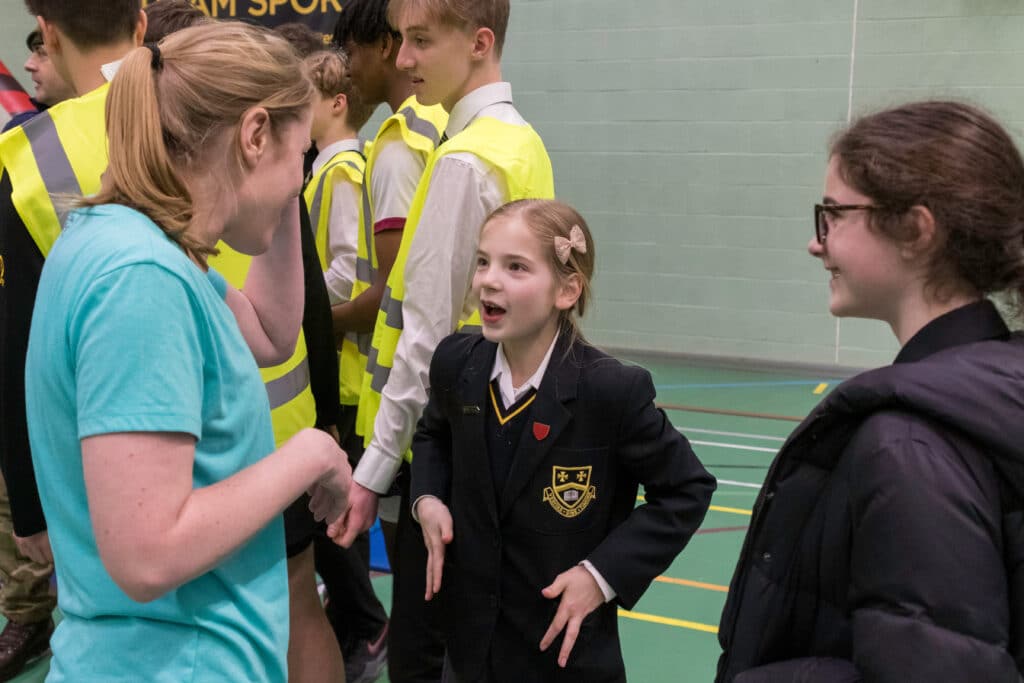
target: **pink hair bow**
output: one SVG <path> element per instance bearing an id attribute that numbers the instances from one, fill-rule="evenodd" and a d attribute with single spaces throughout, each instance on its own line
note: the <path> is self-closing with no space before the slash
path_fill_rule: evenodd
<path id="1" fill-rule="evenodd" d="M 554 237 L 554 246 L 556 255 L 560 262 L 564 264 L 568 261 L 571 251 L 574 250 L 582 254 L 587 252 L 586 240 L 583 232 L 579 225 L 573 225 L 571 229 L 569 238 L 558 236 Z"/>

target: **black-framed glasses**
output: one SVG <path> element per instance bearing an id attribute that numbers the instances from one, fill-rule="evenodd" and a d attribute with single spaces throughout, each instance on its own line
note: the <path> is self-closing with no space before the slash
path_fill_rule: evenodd
<path id="1" fill-rule="evenodd" d="M 863 210 L 872 211 L 886 208 L 878 205 L 864 204 L 840 204 L 831 203 L 827 204 L 814 204 L 814 217 L 815 233 L 816 239 L 819 244 L 824 244 L 829 232 L 829 227 L 828 220 L 830 216 L 835 216 L 841 212 L 855 210 Z"/>

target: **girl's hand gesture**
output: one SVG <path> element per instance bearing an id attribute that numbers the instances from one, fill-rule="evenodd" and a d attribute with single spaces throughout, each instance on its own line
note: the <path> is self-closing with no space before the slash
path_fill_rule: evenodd
<path id="1" fill-rule="evenodd" d="M 430 601 L 434 595 L 438 593 L 441 587 L 445 550 L 445 546 L 453 541 L 453 521 L 448 507 L 439 499 L 433 496 L 426 496 L 417 501 L 416 512 L 422 529 L 425 545 L 428 551 L 426 574 L 426 581 L 425 600 Z"/>
<path id="2" fill-rule="evenodd" d="M 562 596 L 556 614 L 540 644 L 540 650 L 545 651 L 565 628 L 565 635 L 558 659 L 559 666 L 565 668 L 571 651 L 579 634 L 581 624 L 585 617 L 606 601 L 599 585 L 591 573 L 580 564 L 556 576 L 552 584 L 542 590 L 544 597 L 552 599 Z"/>

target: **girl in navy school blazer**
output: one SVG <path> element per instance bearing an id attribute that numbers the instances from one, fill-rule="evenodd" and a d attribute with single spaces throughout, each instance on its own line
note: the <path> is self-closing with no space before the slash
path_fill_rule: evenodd
<path id="1" fill-rule="evenodd" d="M 647 370 L 625 365 L 584 342 L 571 325 L 559 324 L 546 371 L 524 417 L 507 474 L 496 479 L 488 449 L 489 411 L 498 411 L 491 375 L 501 340 L 504 354 L 523 342 L 513 334 L 535 302 L 515 293 L 524 279 L 546 267 L 555 272 L 555 284 L 572 276 L 589 283 L 594 250 L 582 216 L 556 201 L 527 200 L 504 206 L 484 224 L 474 285 L 481 296 L 484 334 L 455 334 L 440 342 L 430 366 L 430 396 L 413 444 L 411 497 L 415 512 L 423 514 L 425 497 L 437 498 L 450 515 L 443 547 L 435 537 L 437 569 L 428 569 L 427 596 L 442 600 L 447 642 L 446 681 L 571 681 L 575 683 L 626 680 L 617 627 L 617 605 L 630 610 L 655 577 L 668 567 L 702 523 L 716 480 L 702 467 L 687 441 L 654 404 L 655 390 Z M 568 587 L 573 580 L 599 588 L 587 604 Z M 429 550 L 435 517 L 431 509 L 429 521 L 420 516 Z M 559 240 L 573 243 L 569 259 L 554 256 Z M 528 230 L 540 245 L 536 249 L 515 230 Z M 645 503 L 636 506 L 639 485 L 644 485 Z M 606 582 L 605 589 L 589 577 L 596 573 Z M 583 309 L 577 297 L 570 309 Z"/>

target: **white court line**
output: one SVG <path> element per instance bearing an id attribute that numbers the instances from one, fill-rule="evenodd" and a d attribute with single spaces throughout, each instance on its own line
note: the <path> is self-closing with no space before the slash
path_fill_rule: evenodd
<path id="1" fill-rule="evenodd" d="M 698 445 L 734 449 L 770 453 L 774 454 L 778 452 L 778 450 L 773 448 L 762 447 L 716 442 L 694 440 L 690 440 L 690 444 Z"/>
<path id="2" fill-rule="evenodd" d="M 786 438 L 764 435 L 735 432 L 711 430 L 685 426 L 678 429 L 684 434 L 692 432 L 717 435 L 722 436 L 730 436 L 784 442 Z"/>
<path id="3" fill-rule="evenodd" d="M 853 14 L 852 18 L 850 62 L 848 89 L 848 107 L 846 119 L 847 125 L 851 124 L 853 113 L 853 105 L 855 74 L 857 35 L 857 29 L 859 13 L 859 0 L 854 0 L 853 5 Z M 834 361 L 837 365 L 840 361 L 841 335 L 841 318 L 837 317 L 835 323 L 835 334 Z"/>
<path id="4" fill-rule="evenodd" d="M 763 487 L 761 485 L 731 480 L 721 479 L 717 479 L 717 484 L 722 484 L 741 487 L 748 488 L 760 489 Z"/>

